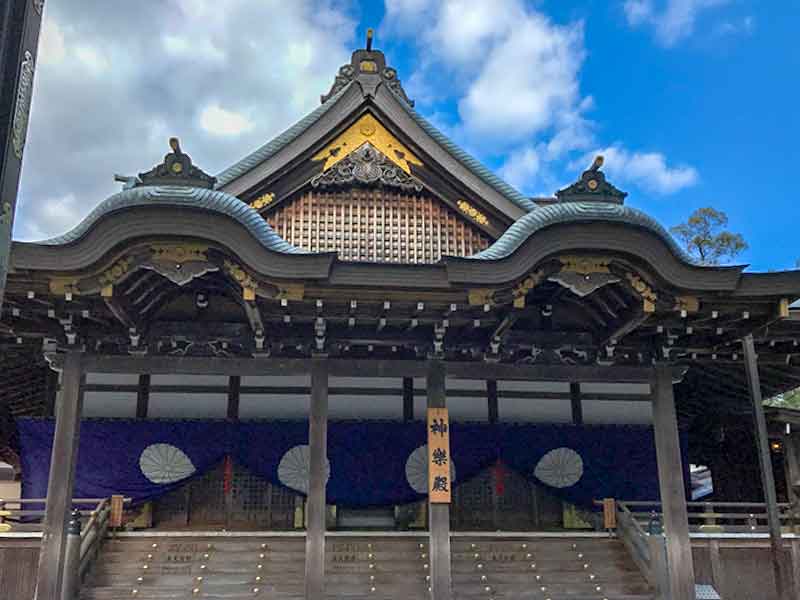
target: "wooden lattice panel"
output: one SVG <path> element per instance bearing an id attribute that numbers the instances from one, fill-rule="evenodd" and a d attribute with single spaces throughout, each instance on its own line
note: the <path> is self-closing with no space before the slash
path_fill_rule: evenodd
<path id="1" fill-rule="evenodd" d="M 337 251 L 342 260 L 353 261 L 407 263 L 436 263 L 443 255 L 468 256 L 483 250 L 490 245 L 492 239 L 438 200 L 424 195 L 410 195 L 375 189 L 356 188 L 338 192 L 308 192 L 290 204 L 278 208 L 266 216 L 267 220 L 279 235 L 294 245 L 313 252 Z"/>

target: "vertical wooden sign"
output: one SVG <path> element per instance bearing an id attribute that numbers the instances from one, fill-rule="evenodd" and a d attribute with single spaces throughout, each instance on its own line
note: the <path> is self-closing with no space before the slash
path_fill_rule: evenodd
<path id="1" fill-rule="evenodd" d="M 451 463 L 449 437 L 449 423 L 448 410 L 444 408 L 429 408 L 427 412 L 428 438 L 429 502 L 434 503 L 451 503 Z"/>

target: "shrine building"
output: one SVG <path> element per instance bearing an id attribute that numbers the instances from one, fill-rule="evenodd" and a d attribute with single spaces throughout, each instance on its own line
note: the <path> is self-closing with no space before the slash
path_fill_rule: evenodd
<path id="1" fill-rule="evenodd" d="M 778 600 L 800 595 L 800 446 L 790 410 L 765 416 L 761 400 L 800 386 L 800 282 L 800 271 L 753 273 L 740 266 L 706 266 L 693 263 L 660 223 L 630 204 L 603 172 L 601 157 L 550 198 L 527 198 L 461 149 L 416 111 L 395 70 L 369 40 L 338 72 L 316 110 L 215 176 L 203 171 L 203 158 L 172 137 L 165 157 L 142 156 L 142 173 L 119 178 L 122 190 L 103 201 L 75 228 L 53 239 L 13 243 L 0 331 L 2 348 L 3 456 L 21 482 L 21 501 L 0 500 L 0 547 L 30 536 L 30 591 L 18 580 L 19 598 L 106 600 L 121 598 L 346 598 L 690 600 L 706 585 L 732 599 L 750 584 L 727 582 L 758 555 L 751 586 Z"/>

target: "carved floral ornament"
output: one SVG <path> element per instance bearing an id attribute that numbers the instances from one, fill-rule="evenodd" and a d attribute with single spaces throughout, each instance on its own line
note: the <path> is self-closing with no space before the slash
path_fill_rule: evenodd
<path id="1" fill-rule="evenodd" d="M 323 188 L 361 184 L 368 185 L 379 184 L 386 187 L 397 188 L 404 191 L 422 191 L 423 185 L 419 180 L 408 174 L 378 150 L 369 142 L 365 142 L 357 149 L 330 169 L 324 171 L 311 179 L 311 186 L 317 188 Z"/>

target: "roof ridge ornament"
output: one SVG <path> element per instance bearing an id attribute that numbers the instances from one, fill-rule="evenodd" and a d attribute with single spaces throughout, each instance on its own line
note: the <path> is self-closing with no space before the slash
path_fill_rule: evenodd
<path id="1" fill-rule="evenodd" d="M 187 154 L 183 153 L 180 147 L 180 143 L 178 137 L 170 137 L 169 142 L 172 152 L 166 154 L 162 163 L 154 167 L 149 171 L 139 174 L 137 183 L 131 185 L 130 178 L 125 178 L 126 188 L 151 185 L 172 185 L 212 189 L 216 182 L 216 178 L 211 176 L 192 164 L 191 157 Z"/>
<path id="2" fill-rule="evenodd" d="M 365 48 L 354 51 L 351 57 L 351 63 L 340 67 L 330 91 L 319 98 L 323 104 L 329 100 L 350 83 L 356 81 L 360 84 L 364 96 L 374 96 L 379 86 L 384 84 L 401 100 L 410 106 L 414 107 L 414 101 L 408 98 L 397 75 L 397 70 L 386 65 L 385 55 L 379 50 L 373 50 L 373 28 L 367 29 Z"/>
<path id="3" fill-rule="evenodd" d="M 580 202 L 587 201 L 623 204 L 627 193 L 618 189 L 610 183 L 606 181 L 605 174 L 600 170 L 604 162 L 603 155 L 598 155 L 588 169 L 584 171 L 579 180 L 566 188 L 559 190 L 555 194 L 559 202 Z"/>

